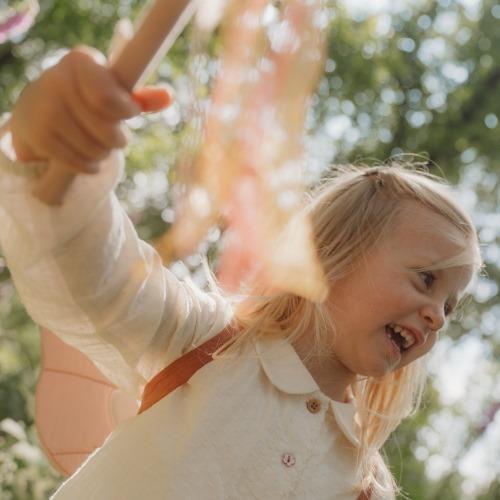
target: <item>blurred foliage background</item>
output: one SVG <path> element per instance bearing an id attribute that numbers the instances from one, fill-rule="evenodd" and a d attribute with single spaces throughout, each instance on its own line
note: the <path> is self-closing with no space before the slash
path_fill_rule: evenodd
<path id="1" fill-rule="evenodd" d="M 386 454 L 407 497 L 417 500 L 500 499 L 500 368 L 500 300 L 497 293 L 500 280 L 499 144 L 500 88 L 500 4 L 493 0 L 459 0 L 383 2 L 349 1 L 328 8 L 329 30 L 328 57 L 307 121 L 308 179 L 313 184 L 331 163 L 385 160 L 394 155 L 415 154 L 434 172 L 454 183 L 461 203 L 473 214 L 481 239 L 486 266 L 484 274 L 475 282 L 472 293 L 429 358 L 429 384 L 424 406 L 417 415 L 407 420 L 387 443 Z M 33 424 L 35 387 L 40 358 L 38 332 L 19 301 L 4 263 L 0 256 L 0 500 L 46 499 L 62 480 L 50 467 L 39 449 Z M 175 176 L 174 166 L 188 106 L 188 76 L 195 63 L 189 55 L 191 32 L 188 28 L 161 66 L 158 77 L 176 89 L 176 103 L 166 111 L 129 121 L 135 135 L 128 149 L 127 175 L 117 191 L 141 237 L 149 240 L 165 231 L 174 218 L 169 187 Z M 116 20 L 124 16 L 133 17 L 142 2 L 134 0 L 40 0 L 40 11 L 28 32 L 0 44 L 0 112 L 8 112 L 25 84 L 60 58 L 68 47 L 87 43 L 105 52 Z M 201 287 L 205 286 L 200 257 L 194 254 L 184 262 L 174 262 L 171 269 L 180 277 L 191 274 Z M 25 8 L 29 0 L 0 1 L 0 13 L 10 7 Z M 212 230 L 202 252 L 216 247 L 220 233 Z"/>

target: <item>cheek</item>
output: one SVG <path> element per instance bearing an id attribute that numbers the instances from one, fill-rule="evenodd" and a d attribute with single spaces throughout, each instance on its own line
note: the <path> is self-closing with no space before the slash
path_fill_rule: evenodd
<path id="1" fill-rule="evenodd" d="M 383 310 L 391 311 L 391 314 L 406 314 L 414 309 L 416 297 L 413 287 L 399 283 L 399 286 L 387 287 L 381 289 L 377 299 L 378 305 Z"/>

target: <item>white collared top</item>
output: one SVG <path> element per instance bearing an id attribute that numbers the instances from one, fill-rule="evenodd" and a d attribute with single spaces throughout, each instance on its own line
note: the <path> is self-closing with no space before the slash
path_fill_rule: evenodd
<path id="1" fill-rule="evenodd" d="M 142 414 L 120 424 L 103 445 L 52 497 L 57 500 L 179 500 L 294 499 L 299 500 L 356 499 L 355 461 L 357 441 L 353 405 L 335 402 L 324 396 L 288 341 L 266 339 L 245 347 L 244 356 L 238 359 L 218 359 L 199 370 L 191 380 Z M 231 318 L 231 309 L 219 295 L 202 292 L 188 282 L 179 282 L 165 267 L 152 247 L 138 238 L 133 226 L 113 192 L 123 172 L 123 159 L 115 153 L 104 163 L 98 176 L 77 176 L 62 207 L 46 207 L 30 194 L 45 165 L 19 164 L 0 153 L 0 243 L 18 293 L 33 319 L 88 355 L 112 382 L 138 397 L 146 381 L 179 356 L 219 332 Z"/>

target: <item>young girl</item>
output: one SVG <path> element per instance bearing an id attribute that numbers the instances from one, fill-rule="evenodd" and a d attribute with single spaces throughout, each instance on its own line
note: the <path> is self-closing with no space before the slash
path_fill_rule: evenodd
<path id="1" fill-rule="evenodd" d="M 52 497 L 58 500 L 274 499 L 353 500 L 364 490 L 374 499 L 394 498 L 398 487 L 378 451 L 398 424 L 418 406 L 424 382 L 422 358 L 431 348 L 480 264 L 477 236 L 470 219 L 455 202 L 447 187 L 433 176 L 396 166 L 336 169 L 336 175 L 322 186 L 305 207 L 311 218 L 318 254 L 330 286 L 329 298 L 320 304 L 289 294 L 256 289 L 254 295 L 237 302 L 178 281 L 163 265 L 153 248 L 139 239 L 113 191 L 123 172 L 123 160 L 116 150 L 126 143 L 119 122 L 141 111 L 132 97 L 119 88 L 107 70 L 85 49 L 73 51 L 24 90 L 12 113 L 10 136 L 14 151 L 5 144 L 1 160 L 1 245 L 17 289 L 31 317 L 89 356 L 111 381 L 139 398 L 146 382 L 171 362 L 231 324 L 238 330 L 235 342 L 194 375 L 191 380 L 136 417 L 121 423 L 104 444 Z M 30 194 L 47 164 L 44 160 L 69 162 L 78 174 L 61 208 L 45 206 Z"/>

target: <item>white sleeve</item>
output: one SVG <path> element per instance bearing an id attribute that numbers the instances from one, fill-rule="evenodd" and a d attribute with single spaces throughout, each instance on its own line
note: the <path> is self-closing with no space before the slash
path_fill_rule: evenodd
<path id="1" fill-rule="evenodd" d="M 32 196 L 31 191 L 47 166 L 40 163 L 24 163 L 12 161 L 5 152 L 0 152 L 0 244 L 19 296 L 33 320 L 52 331 L 69 344 L 83 351 L 113 383 L 138 397 L 145 382 L 170 362 L 205 338 L 215 335 L 230 320 L 231 308 L 219 295 L 203 293 L 190 283 L 179 282 L 162 264 L 161 258 L 151 246 L 139 239 L 131 222 L 113 191 L 123 174 L 123 155 L 114 152 L 102 165 L 98 175 L 77 175 L 61 207 L 48 207 Z"/>

